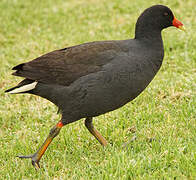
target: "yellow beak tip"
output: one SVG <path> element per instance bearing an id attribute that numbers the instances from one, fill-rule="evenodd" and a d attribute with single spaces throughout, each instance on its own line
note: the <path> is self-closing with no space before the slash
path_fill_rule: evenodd
<path id="1" fill-rule="evenodd" d="M 179 26 L 178 28 L 181 30 L 186 32 L 186 30 L 184 26 Z"/>

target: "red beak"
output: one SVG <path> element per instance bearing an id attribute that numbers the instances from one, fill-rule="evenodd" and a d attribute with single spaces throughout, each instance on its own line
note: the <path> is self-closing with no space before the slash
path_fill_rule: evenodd
<path id="1" fill-rule="evenodd" d="M 185 29 L 182 23 L 174 17 L 173 22 L 172 23 L 174 27 L 175 25 L 175 27 L 185 31 Z"/>

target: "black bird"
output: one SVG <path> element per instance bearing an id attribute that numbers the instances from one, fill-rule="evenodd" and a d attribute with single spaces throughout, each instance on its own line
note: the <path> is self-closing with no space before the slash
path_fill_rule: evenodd
<path id="1" fill-rule="evenodd" d="M 164 55 L 164 49 L 161 35 L 161 31 L 166 28 L 172 26 L 183 29 L 183 24 L 175 18 L 172 12 L 168 7 L 161 5 L 155 5 L 145 10 L 139 17 L 136 24 L 134 39 L 122 40 L 100 41 L 85 43 L 80 45 L 69 47 L 51 52 L 26 63 L 19 64 L 13 68 L 14 72 L 13 75 L 26 78 L 16 86 L 6 91 L 10 93 L 28 93 L 40 96 L 47 99 L 55 104 L 60 110 L 62 114 L 62 119 L 51 129 L 47 138 L 41 147 L 34 154 L 26 156 L 17 156 L 20 158 L 31 158 L 34 167 L 39 168 L 39 161 L 54 137 L 58 135 L 63 126 L 81 119 L 85 117 L 85 125 L 92 135 L 104 146 L 108 143 L 93 126 L 92 121 L 93 117 L 103 114 L 121 107 L 135 98 L 145 89 L 155 76 L 161 66 Z"/>

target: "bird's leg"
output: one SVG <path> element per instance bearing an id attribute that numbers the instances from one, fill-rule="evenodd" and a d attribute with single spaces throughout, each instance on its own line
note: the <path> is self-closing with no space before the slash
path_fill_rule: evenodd
<path id="1" fill-rule="evenodd" d="M 31 158 L 32 160 L 32 164 L 36 169 L 40 168 L 39 162 L 41 158 L 45 152 L 51 142 L 52 142 L 53 138 L 54 138 L 58 135 L 60 131 L 63 126 L 63 124 L 61 121 L 59 122 L 51 129 L 49 134 L 48 136 L 42 145 L 34 154 L 25 156 L 18 156 L 16 157 L 23 158 Z"/>
<path id="2" fill-rule="evenodd" d="M 85 125 L 91 134 L 99 141 L 101 145 L 106 146 L 107 145 L 107 141 L 105 139 L 94 127 L 92 123 L 92 118 L 90 117 L 89 119 L 89 117 L 85 119 Z"/>

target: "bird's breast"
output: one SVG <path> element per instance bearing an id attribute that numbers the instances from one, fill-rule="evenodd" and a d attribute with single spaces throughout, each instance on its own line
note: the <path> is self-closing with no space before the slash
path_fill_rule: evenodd
<path id="1" fill-rule="evenodd" d="M 94 73 L 88 75 L 82 78 L 77 82 L 75 84 L 71 92 L 74 94 L 71 99 L 74 101 L 72 104 L 80 109 L 80 112 L 84 112 L 84 117 L 85 115 L 92 116 L 96 116 L 116 109 L 124 105 L 132 100 L 138 96 L 148 85 L 154 77 L 157 71 L 158 71 L 155 67 L 153 63 L 149 61 L 138 61 L 132 62 L 128 59 L 124 59 L 123 64 L 122 62 L 118 63 L 112 63 L 107 66 L 101 71 Z"/>

